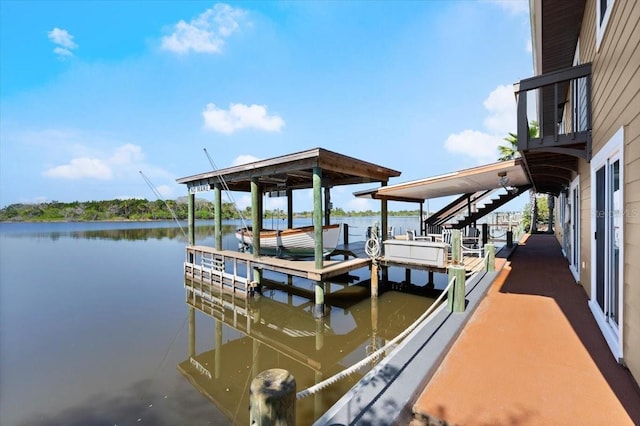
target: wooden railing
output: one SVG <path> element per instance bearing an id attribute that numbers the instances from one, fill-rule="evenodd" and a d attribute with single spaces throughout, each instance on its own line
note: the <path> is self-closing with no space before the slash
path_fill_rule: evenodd
<path id="1" fill-rule="evenodd" d="M 515 85 L 517 97 L 518 125 L 518 151 L 524 151 L 534 150 L 566 154 L 591 160 L 591 63 L 587 63 L 525 79 Z M 527 94 L 531 91 L 535 91 L 538 96 L 538 115 L 539 133 L 538 137 L 531 137 L 529 130 L 529 124 L 532 117 L 527 117 Z"/>
<path id="2" fill-rule="evenodd" d="M 221 289 L 246 296 L 250 295 L 254 288 L 254 284 L 251 279 L 251 262 L 241 260 L 236 257 L 229 258 L 216 250 L 208 247 L 200 246 L 188 246 L 186 249 L 186 260 L 184 264 L 185 277 L 190 279 L 204 282 L 215 285 Z"/>

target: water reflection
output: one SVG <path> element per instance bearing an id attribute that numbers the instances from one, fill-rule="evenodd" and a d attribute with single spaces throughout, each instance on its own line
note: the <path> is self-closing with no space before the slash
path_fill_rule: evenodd
<path id="1" fill-rule="evenodd" d="M 341 286 L 352 290 L 334 292 L 332 297 L 326 299 L 326 317 L 316 319 L 313 314 L 314 300 L 273 289 L 266 291 L 264 295 L 246 299 L 221 291 L 216 287 L 186 280 L 187 306 L 189 321 L 188 357 L 178 365 L 178 369 L 198 391 L 209 399 L 235 424 L 249 424 L 249 387 L 253 378 L 262 371 L 272 368 L 285 368 L 296 377 L 298 391 L 305 389 L 351 366 L 392 339 L 416 319 L 431 303 L 432 299 L 416 297 L 396 292 L 388 292 L 373 300 L 362 286 Z M 298 424 L 308 424 L 322 414 L 365 374 L 367 370 L 362 370 L 328 387 L 313 396 L 299 400 L 296 407 Z M 206 350 L 197 353 L 196 347 L 202 347 L 202 342 L 196 342 L 196 312 L 206 315 L 202 320 L 215 322 L 215 335 L 205 343 Z"/>
<path id="2" fill-rule="evenodd" d="M 164 226 L 151 228 L 143 227 L 121 227 L 110 229 L 85 229 L 77 230 L 72 227 L 68 229 L 51 231 L 50 230 L 32 231 L 27 234 L 22 232 L 5 233 L 9 237 L 20 238 L 26 235 L 38 239 L 48 239 L 54 241 L 64 238 L 68 238 L 78 240 L 99 240 L 122 241 L 136 241 L 159 240 L 167 239 L 180 241 L 186 245 L 188 241 L 186 224 L 179 226 L 174 223 L 172 227 L 170 223 Z M 195 227 L 195 236 L 197 241 L 213 239 L 215 234 L 215 228 L 213 224 L 200 224 Z M 236 226 L 231 224 L 222 225 L 222 234 L 227 237 L 232 236 L 235 230 Z M 9 224 L 2 224 L 6 226 Z"/>

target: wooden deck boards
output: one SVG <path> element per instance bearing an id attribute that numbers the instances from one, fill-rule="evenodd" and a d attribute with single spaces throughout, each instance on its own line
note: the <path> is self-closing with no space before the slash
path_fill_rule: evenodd
<path id="1" fill-rule="evenodd" d="M 371 259 L 364 255 L 364 244 L 351 243 L 333 254 L 329 260 L 325 259 L 322 268 L 316 269 L 314 260 L 299 260 L 287 258 L 280 258 L 269 256 L 261 256 L 256 258 L 250 253 L 228 250 L 219 250 L 206 246 L 187 246 L 187 252 L 211 253 L 229 259 L 234 259 L 247 265 L 251 268 L 263 269 L 317 281 L 326 281 L 333 277 L 339 276 L 358 269 L 371 266 Z M 383 257 L 379 260 L 381 265 L 444 273 L 448 272 L 446 266 L 442 268 L 427 266 L 418 263 L 391 261 Z M 484 259 L 480 257 L 463 257 L 463 264 L 468 272 L 479 268 Z M 333 259 L 337 256 L 345 256 L 345 259 Z"/>

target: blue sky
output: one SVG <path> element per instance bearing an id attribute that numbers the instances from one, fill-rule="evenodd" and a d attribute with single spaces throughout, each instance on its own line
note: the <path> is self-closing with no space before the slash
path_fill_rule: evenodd
<path id="1" fill-rule="evenodd" d="M 156 199 L 138 171 L 142 171 L 167 200 L 186 195 L 186 188 L 174 180 L 211 169 L 202 148 L 206 148 L 219 167 L 321 147 L 402 171 L 390 184 L 432 176 L 496 160 L 501 139 L 516 126 L 513 83 L 533 75 L 527 0 L 374 2 L 302 1 L 291 2 L 117 1 L 0 1 L 0 206 L 21 202 L 96 200 L 130 197 Z M 333 205 L 348 210 L 379 209 L 379 203 L 354 198 L 351 193 L 369 186 L 337 187 L 332 192 Z M 294 197 L 295 211 L 312 209 L 308 192 Z M 241 208 L 248 204 L 248 196 L 233 194 Z M 418 208 L 409 204 L 393 204 L 391 208 Z M 276 198 L 267 207 L 280 207 Z"/>

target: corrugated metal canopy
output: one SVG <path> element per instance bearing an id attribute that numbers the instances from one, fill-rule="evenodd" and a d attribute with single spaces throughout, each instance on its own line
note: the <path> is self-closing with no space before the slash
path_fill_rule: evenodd
<path id="1" fill-rule="evenodd" d="M 442 175 L 417 180 L 354 193 L 355 196 L 365 198 L 384 199 L 398 201 L 413 201 L 418 202 L 429 199 L 496 189 L 502 187 L 500 180 L 503 175 L 508 179 L 506 186 L 511 187 L 519 187 L 531 184 L 522 164 L 522 160 L 516 159 L 462 170 Z"/>

